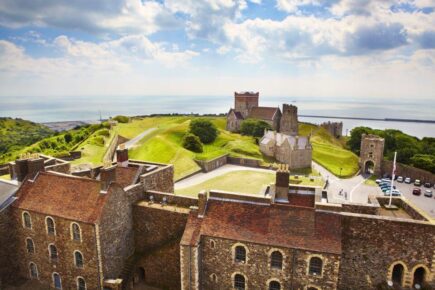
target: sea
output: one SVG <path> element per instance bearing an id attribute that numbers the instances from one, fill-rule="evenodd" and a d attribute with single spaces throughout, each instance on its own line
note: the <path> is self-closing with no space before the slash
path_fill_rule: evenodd
<path id="1" fill-rule="evenodd" d="M 135 116 L 140 115 L 176 113 L 190 114 L 188 113 L 211 114 L 226 113 L 234 104 L 233 95 L 226 96 L 149 96 L 71 97 L 0 97 L 0 116 L 26 119 L 36 122 L 85 121 L 95 121 L 99 119 L 119 115 Z M 341 119 L 341 117 L 374 118 L 395 118 L 404 119 L 435 120 L 435 98 L 426 100 L 369 98 L 365 99 L 342 98 L 286 97 L 260 96 L 260 106 L 280 106 L 284 103 L 292 104 L 297 106 L 299 115 L 331 116 L 335 117 L 329 119 L 309 117 L 299 117 L 300 121 L 318 124 L 329 120 L 343 122 L 343 134 L 349 134 L 353 127 L 364 126 L 379 129 L 397 129 L 419 138 L 428 137 L 435 137 L 435 123 L 429 123 Z"/>

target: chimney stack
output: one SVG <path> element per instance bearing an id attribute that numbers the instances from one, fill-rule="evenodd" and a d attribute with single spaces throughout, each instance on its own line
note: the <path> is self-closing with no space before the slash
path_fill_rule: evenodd
<path id="1" fill-rule="evenodd" d="M 101 186 L 102 190 L 107 190 L 110 184 L 116 180 L 116 165 L 112 165 L 112 166 L 100 168 L 100 178 Z"/>
<path id="2" fill-rule="evenodd" d="M 116 151 L 117 161 L 118 166 L 127 167 L 128 165 L 129 156 L 128 155 L 128 149 L 124 147 L 126 146 L 123 144 L 121 144 Z"/>
<path id="3" fill-rule="evenodd" d="M 36 176 L 39 171 L 45 171 L 44 159 L 37 154 L 24 154 L 14 162 L 10 163 L 10 173 L 12 178 L 16 178 L 17 182 L 23 182 L 27 176 L 32 179 Z"/>
<path id="4" fill-rule="evenodd" d="M 290 178 L 289 165 L 287 164 L 279 164 L 278 169 L 276 172 L 276 176 L 275 189 L 276 193 L 275 195 L 275 199 L 279 199 L 281 201 L 287 201 L 288 203 L 289 183 L 289 176 Z"/>
<path id="5" fill-rule="evenodd" d="M 199 192 L 198 197 L 198 217 L 203 217 L 205 213 L 207 202 L 207 194 L 205 190 L 203 190 Z"/>

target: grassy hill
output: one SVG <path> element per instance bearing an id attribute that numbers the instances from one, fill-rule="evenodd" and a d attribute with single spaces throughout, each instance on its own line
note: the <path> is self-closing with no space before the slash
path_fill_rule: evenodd
<path id="1" fill-rule="evenodd" d="M 34 123 L 30 121 L 20 119 L 6 118 L 0 117 L 0 163 L 7 161 L 11 157 L 10 153 L 19 150 L 36 142 L 54 134 L 54 132 L 47 127 L 40 124 Z"/>

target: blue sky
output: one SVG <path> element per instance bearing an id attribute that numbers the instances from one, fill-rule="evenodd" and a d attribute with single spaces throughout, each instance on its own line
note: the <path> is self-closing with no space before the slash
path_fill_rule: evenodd
<path id="1" fill-rule="evenodd" d="M 435 0 L 165 0 L 95 0 L 91 1 L 73 0 L 0 0 L 0 96 L 55 96 L 59 97 L 90 96 L 98 97 L 130 95 L 134 96 L 161 95 L 229 95 L 238 90 L 258 90 L 264 95 L 301 97 L 384 98 L 435 99 Z"/>

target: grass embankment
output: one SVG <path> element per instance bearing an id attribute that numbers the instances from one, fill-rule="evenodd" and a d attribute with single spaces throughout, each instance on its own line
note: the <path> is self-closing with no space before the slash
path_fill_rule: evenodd
<path id="1" fill-rule="evenodd" d="M 97 131 L 87 139 L 78 146 L 76 150 L 81 151 L 81 158 L 72 161 L 71 163 L 75 165 L 78 164 L 89 163 L 94 165 L 101 165 L 103 162 L 103 158 L 115 134 L 113 130 L 102 129 Z"/>
<path id="2" fill-rule="evenodd" d="M 196 197 L 201 190 L 209 191 L 211 189 L 251 194 L 259 194 L 262 188 L 275 180 L 275 173 L 258 172 L 246 170 L 239 170 L 241 171 L 230 172 L 210 179 L 206 181 L 187 188 L 180 189 L 175 191 L 176 194 Z"/>
<path id="3" fill-rule="evenodd" d="M 158 128 L 138 142 L 137 146 L 130 150 L 129 157 L 135 159 L 174 164 L 175 176 L 176 180 L 201 169 L 193 159 L 208 160 L 228 153 L 232 156 L 255 158 L 261 159 L 262 156 L 257 145 L 252 137 L 242 136 L 225 131 L 225 119 L 221 117 L 209 118 L 216 126 L 221 133 L 213 143 L 204 145 L 204 152 L 198 154 L 185 149 L 181 145 L 184 134 L 188 131 L 189 123 L 194 117 L 159 117 L 145 118 L 141 120 L 135 120 L 131 123 L 131 127 L 127 125 L 117 129 L 120 135 L 127 134 L 136 135 L 145 130 L 153 127 Z"/>
<path id="4" fill-rule="evenodd" d="M 350 177 L 356 174 L 359 168 L 358 163 L 358 156 L 345 148 L 342 141 L 336 139 L 332 136 L 323 128 L 311 124 L 301 123 L 299 126 L 299 130 L 300 134 L 305 136 L 312 133 L 311 141 L 313 148 L 313 160 L 315 161 L 333 173 L 334 175 L 344 177 Z"/>

